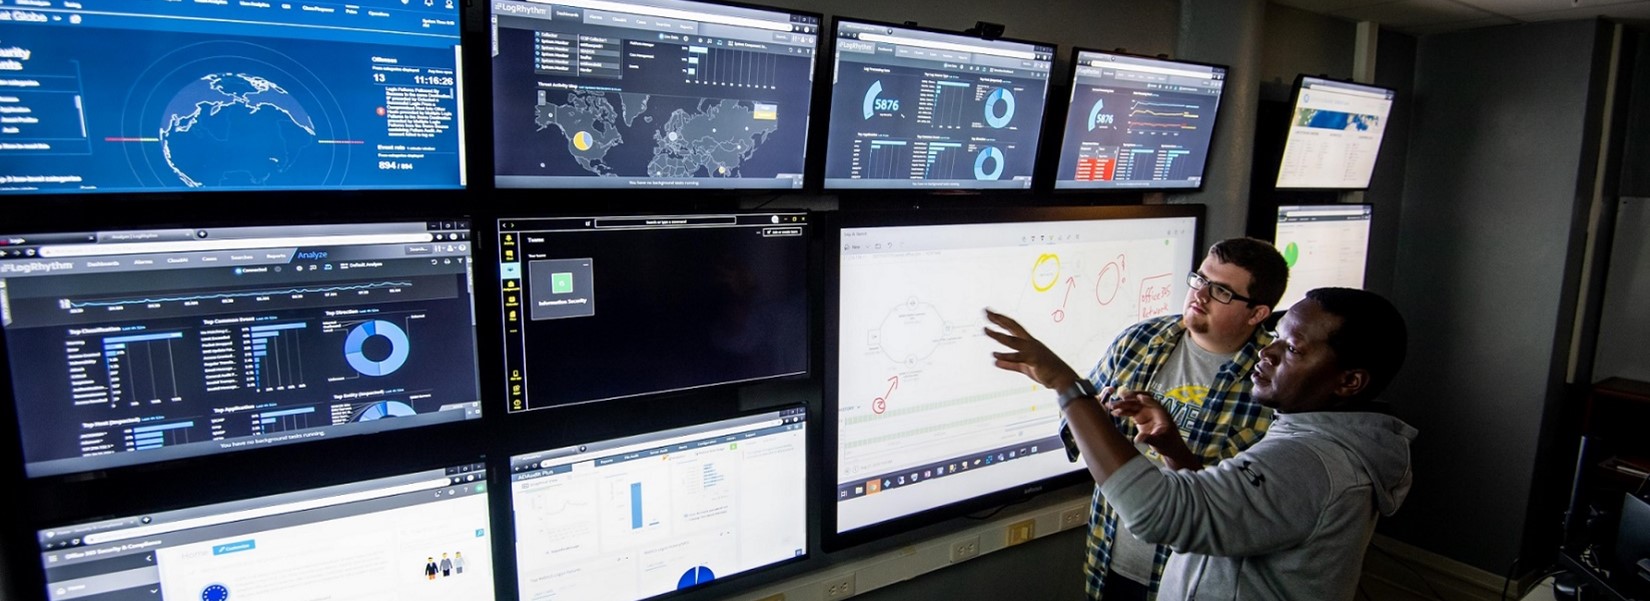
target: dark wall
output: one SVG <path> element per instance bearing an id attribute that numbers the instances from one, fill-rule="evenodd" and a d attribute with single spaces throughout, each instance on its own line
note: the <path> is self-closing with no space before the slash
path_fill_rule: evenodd
<path id="1" fill-rule="evenodd" d="M 1395 537 L 1498 575 L 1505 572 L 1524 544 L 1530 521 L 1557 522 L 1560 516 L 1529 516 L 1532 503 L 1533 488 L 1546 415 L 1562 397 L 1563 359 L 1568 354 L 1569 330 L 1575 296 L 1567 291 L 1579 267 L 1578 241 L 1584 227 L 1577 184 L 1591 164 L 1582 159 L 1587 149 L 1592 64 L 1599 35 L 1596 23 L 1584 21 L 1481 29 L 1422 37 L 1417 46 L 1413 107 L 1392 296 L 1408 320 L 1412 335 L 1408 360 L 1387 395 L 1421 434 L 1413 446 L 1415 481 L 1409 502 L 1384 530 Z"/>
<path id="2" fill-rule="evenodd" d="M 1631 33 L 1638 41 L 1633 63 L 1631 100 L 1628 104 L 1628 123 L 1625 137 L 1620 186 L 1620 195 L 1626 197 L 1650 197 L 1650 162 L 1650 26 L 1644 26 Z"/>
<path id="3" fill-rule="evenodd" d="M 1417 103 L 1414 86 L 1416 61 L 1417 39 L 1406 34 L 1384 31 L 1378 37 L 1374 84 L 1395 90 L 1396 94 L 1373 173 L 1370 187 L 1363 195 L 1363 201 L 1372 204 L 1372 217 L 1365 280 L 1366 289 L 1390 296 L 1394 290 L 1395 266 L 1399 242 L 1399 229 L 1405 190 L 1407 158 L 1409 152 L 1413 117 Z"/>

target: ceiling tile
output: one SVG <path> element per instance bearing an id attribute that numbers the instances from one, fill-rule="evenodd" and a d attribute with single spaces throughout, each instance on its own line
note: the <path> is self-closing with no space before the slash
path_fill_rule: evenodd
<path id="1" fill-rule="evenodd" d="M 1598 7 L 1628 3 L 1639 3 L 1644 0 L 1579 0 L 1579 2 L 1571 0 L 1456 0 L 1461 3 L 1481 8 L 1487 11 L 1510 16 L 1521 16 L 1525 14 L 1573 10 L 1580 8 Z"/>
<path id="2" fill-rule="evenodd" d="M 1397 29 L 1413 26 L 1421 26 L 1488 18 L 1497 15 L 1449 0 L 1403 0 L 1382 4 L 1334 11 L 1333 16 L 1359 21 L 1371 21 Z"/>
<path id="3" fill-rule="evenodd" d="M 1604 6 L 1590 6 L 1583 2 L 1582 7 L 1560 10 L 1520 14 L 1517 18 L 1528 21 L 1548 21 L 1582 19 L 1588 19 L 1598 17 L 1607 17 L 1639 20 L 1650 19 L 1650 1 L 1635 1 Z"/>

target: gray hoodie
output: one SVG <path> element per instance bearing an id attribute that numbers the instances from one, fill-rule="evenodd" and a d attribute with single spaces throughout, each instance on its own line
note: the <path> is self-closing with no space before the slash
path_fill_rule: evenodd
<path id="1" fill-rule="evenodd" d="M 1409 445 L 1417 431 L 1394 416 L 1367 412 L 1317 412 L 1279 415 L 1264 438 L 1250 449 L 1203 471 L 1173 471 L 1157 468 L 1143 457 L 1128 462 L 1100 487 L 1131 532 L 1144 541 L 1167 545 L 1175 551 L 1165 569 L 1158 599 L 1241 600 L 1295 599 L 1316 601 L 1354 598 L 1364 555 L 1378 515 L 1392 515 L 1403 501 L 1411 485 Z"/>

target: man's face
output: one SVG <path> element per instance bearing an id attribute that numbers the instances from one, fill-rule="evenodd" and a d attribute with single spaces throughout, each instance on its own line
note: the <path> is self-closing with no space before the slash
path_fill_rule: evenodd
<path id="1" fill-rule="evenodd" d="M 1278 337 L 1262 351 L 1260 361 L 1251 373 L 1253 385 L 1251 395 L 1262 405 L 1284 413 L 1314 410 L 1330 406 L 1338 402 L 1337 389 L 1343 385 L 1347 371 L 1337 366 L 1337 357 L 1328 343 L 1329 336 L 1341 326 L 1342 317 L 1324 311 L 1316 301 L 1307 299 L 1296 303 L 1285 314 L 1278 326 Z"/>
<path id="2" fill-rule="evenodd" d="M 1235 299 L 1228 303 L 1219 303 L 1213 296 L 1215 286 L 1223 286 L 1239 296 L 1247 297 L 1253 276 L 1245 269 L 1234 264 L 1223 262 L 1212 256 L 1207 256 L 1196 270 L 1209 283 L 1200 290 L 1192 289 L 1188 291 L 1183 313 L 1183 323 L 1192 332 L 1202 335 L 1211 335 L 1218 338 L 1235 338 L 1247 336 L 1260 321 L 1256 317 L 1261 308 L 1249 306 L 1247 302 Z"/>

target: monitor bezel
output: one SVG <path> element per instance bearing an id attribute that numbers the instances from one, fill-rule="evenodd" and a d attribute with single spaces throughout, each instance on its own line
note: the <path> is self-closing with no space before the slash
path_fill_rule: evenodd
<path id="1" fill-rule="evenodd" d="M 1320 192 L 1329 191 L 1338 192 L 1367 191 L 1373 186 L 1381 152 L 1386 146 L 1386 134 L 1385 127 L 1390 124 L 1392 108 L 1389 104 L 1387 116 L 1383 117 L 1384 122 L 1381 137 L 1376 143 L 1376 161 L 1372 163 L 1366 184 L 1360 187 L 1350 186 L 1309 186 L 1281 187 L 1278 183 L 1282 175 L 1283 164 L 1293 129 L 1292 125 L 1306 81 L 1310 79 L 1330 83 L 1349 85 L 1383 91 L 1391 94 L 1390 104 L 1397 104 L 1397 92 L 1394 88 L 1319 75 L 1309 75 L 1301 72 L 1295 78 L 1286 108 L 1287 112 L 1284 122 L 1280 125 L 1283 129 L 1277 149 L 1277 158 L 1269 179 L 1272 189 L 1281 192 Z"/>
<path id="2" fill-rule="evenodd" d="M 1207 183 L 1207 178 L 1214 151 L 1219 140 L 1220 113 L 1227 90 L 1226 85 L 1230 81 L 1231 67 L 1226 64 L 1169 58 L 1126 52 L 1122 50 L 1105 50 L 1083 47 L 1074 47 L 1070 55 L 1070 64 L 1064 81 L 1067 85 L 1067 95 L 1061 121 L 1055 126 L 1060 129 L 1061 139 L 1053 152 L 1056 156 L 1056 162 L 1050 170 L 1051 189 L 1055 194 L 1094 193 L 1108 194 L 1117 192 L 1138 193 L 1169 192 L 1192 192 L 1201 191 Z M 1204 150 L 1204 160 L 1197 185 L 1133 186 L 1102 186 L 1088 187 L 1061 185 L 1068 180 L 1059 179 L 1059 163 L 1065 159 L 1062 153 L 1065 141 L 1065 121 L 1069 117 L 1077 84 L 1076 79 L 1080 56 L 1083 52 L 1156 61 L 1166 63 L 1223 69 L 1223 76 L 1220 91 L 1216 96 L 1216 112 L 1210 127 L 1209 143 Z"/>
<path id="3" fill-rule="evenodd" d="M 841 292 L 840 275 L 842 230 L 856 228 L 1139 219 L 1192 217 L 1194 221 L 1193 246 L 1194 262 L 1201 257 L 1207 209 L 1203 204 L 1178 204 L 1170 205 L 1133 205 L 897 210 L 843 210 L 829 235 L 836 250 L 826 250 L 824 273 L 829 274 L 823 310 L 825 349 L 835 349 L 840 344 Z M 899 517 L 839 532 L 836 494 L 839 464 L 837 453 L 841 433 L 837 419 L 839 359 L 836 352 L 827 352 L 824 358 L 822 410 L 818 418 L 823 439 L 819 452 L 822 482 L 818 485 L 821 547 L 830 552 L 879 541 L 896 539 L 899 535 L 974 512 L 1021 502 L 1046 492 L 1092 481 L 1080 462 L 1072 463 L 1072 470 L 1064 474 L 980 494 L 964 500 L 934 506 Z M 992 369 L 982 358 L 981 369 Z"/>
<path id="4" fill-rule="evenodd" d="M 481 115 L 471 119 L 475 125 L 485 125 L 485 166 L 476 168 L 472 174 L 484 178 L 476 181 L 485 181 L 486 188 L 502 199 L 512 203 L 545 207 L 556 206 L 544 200 L 542 193 L 546 191 L 590 191 L 621 196 L 615 201 L 632 202 L 664 201 L 686 205 L 698 200 L 722 198 L 733 196 L 754 196 L 809 193 L 817 191 L 817 187 L 810 187 L 809 164 L 818 117 L 816 89 L 820 82 L 821 59 L 827 20 L 824 13 L 728 0 L 673 0 L 688 3 L 753 10 L 795 16 L 813 17 L 819 24 L 813 50 L 807 122 L 804 126 L 802 185 L 798 187 L 730 187 L 705 185 L 677 187 L 631 186 L 614 187 L 566 186 L 498 186 L 497 144 L 494 132 L 497 125 L 493 103 L 494 59 L 489 55 L 480 55 L 476 59 L 484 75 L 471 77 L 471 88 L 482 89 L 480 96 L 490 99 L 480 109 L 471 109 L 468 113 Z M 484 9 L 486 22 L 497 16 L 490 0 Z M 480 32 L 479 37 L 490 46 L 495 41 L 491 30 Z M 478 158 L 475 151 L 468 154 L 473 161 Z M 704 178 L 705 182 L 715 182 L 716 178 Z"/>
<path id="5" fill-rule="evenodd" d="M 816 72 L 826 71 L 826 77 L 816 77 L 817 94 L 814 103 L 818 135 L 809 137 L 818 141 L 817 159 L 812 168 L 814 176 L 808 179 L 816 183 L 814 189 L 829 194 L 856 196 L 894 194 L 949 196 L 966 195 L 988 195 L 1006 197 L 1035 195 L 1040 190 L 1038 176 L 1044 157 L 1047 119 L 1051 112 L 1049 93 L 1053 90 L 1054 74 L 1052 58 L 1059 54 L 1059 45 L 1049 42 L 1007 37 L 988 38 L 958 31 L 922 26 L 911 23 L 896 23 L 835 15 L 822 36 L 830 42 L 818 55 L 821 61 L 829 61 L 829 66 L 819 65 Z M 972 41 L 1021 43 L 1051 48 L 1050 71 L 1043 88 L 1043 112 L 1035 122 L 1038 129 L 1037 139 L 1031 146 L 1034 152 L 1029 185 L 1023 188 L 981 188 L 977 187 L 929 188 L 906 186 L 881 186 L 853 187 L 831 186 L 827 184 L 826 161 L 830 151 L 829 142 L 834 84 L 840 62 L 836 60 L 836 48 L 840 23 L 888 27 L 913 31 L 954 36 Z"/>

